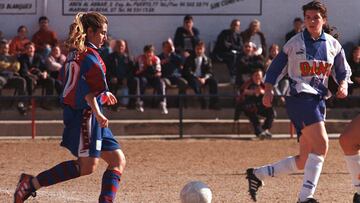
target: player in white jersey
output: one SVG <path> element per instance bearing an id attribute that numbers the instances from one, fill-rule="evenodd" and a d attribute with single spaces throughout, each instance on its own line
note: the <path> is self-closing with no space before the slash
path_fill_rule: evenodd
<path id="1" fill-rule="evenodd" d="M 345 160 L 348 168 L 349 173 L 350 173 L 353 185 L 355 187 L 356 191 L 353 198 L 353 203 L 360 203 L 360 153 L 359 155 L 360 147 L 360 115 L 356 116 L 341 135 L 339 141 L 345 156 Z"/>
<path id="2" fill-rule="evenodd" d="M 323 28 L 327 25 L 327 10 L 325 6 L 318 1 L 312 1 L 302 7 L 304 16 L 306 30 L 296 35 L 286 43 L 283 49 L 272 62 L 266 74 L 265 83 L 265 94 L 263 98 L 264 105 L 270 107 L 273 99 L 273 86 L 286 74 L 289 76 L 290 88 L 286 98 L 286 106 L 289 117 L 297 131 L 300 148 L 298 155 L 288 157 L 275 163 L 256 168 L 250 168 L 246 170 L 249 187 L 249 194 L 255 202 L 258 189 L 263 185 L 263 179 L 270 177 L 275 177 L 280 175 L 294 173 L 304 169 L 303 183 L 298 198 L 298 202 L 314 203 L 318 202 L 313 196 L 320 176 L 324 160 L 328 150 L 328 138 L 324 123 L 325 117 L 325 98 L 329 96 L 328 83 L 328 79 L 330 74 L 339 85 L 336 94 L 337 98 L 343 98 L 347 96 L 347 87 L 350 82 L 351 71 L 342 48 L 338 41 L 330 35 L 325 33 Z"/>

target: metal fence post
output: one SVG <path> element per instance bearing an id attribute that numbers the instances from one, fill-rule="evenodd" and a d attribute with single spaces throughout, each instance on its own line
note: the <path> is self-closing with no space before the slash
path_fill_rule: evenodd
<path id="1" fill-rule="evenodd" d="M 179 138 L 182 139 L 183 137 L 183 102 L 184 96 L 183 94 L 179 94 L 178 96 L 179 104 Z"/>

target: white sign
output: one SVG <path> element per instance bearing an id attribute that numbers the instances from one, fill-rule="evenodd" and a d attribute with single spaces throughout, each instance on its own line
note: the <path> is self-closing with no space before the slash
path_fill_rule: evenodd
<path id="1" fill-rule="evenodd" d="M 37 6 L 37 0 L 0 0 L 0 14 L 16 14 L 20 15 L 25 14 L 36 14 Z"/>
<path id="2" fill-rule="evenodd" d="M 191 14 L 192 15 L 210 15 L 214 16 L 219 15 L 261 15 L 262 5 L 262 0 L 113 0 L 109 1 L 99 0 L 63 0 L 63 15 L 74 15 L 79 12 L 97 11 L 107 15 L 166 15 L 166 16 Z"/>

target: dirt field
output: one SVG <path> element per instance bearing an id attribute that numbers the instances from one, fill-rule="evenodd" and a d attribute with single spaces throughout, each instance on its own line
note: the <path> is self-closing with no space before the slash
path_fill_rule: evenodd
<path id="1" fill-rule="evenodd" d="M 248 141 L 244 140 L 221 140 L 217 139 L 205 140 L 120 140 L 127 158 L 127 167 L 122 179 L 120 191 L 117 196 L 117 202 L 146 203 L 154 202 L 165 203 L 179 203 L 179 192 L 184 184 L 192 180 L 201 180 L 208 184 L 213 192 L 213 202 L 251 202 L 247 194 L 247 183 L 245 179 L 244 172 L 247 167 L 260 165 L 278 160 L 286 156 L 296 154 L 298 146 L 295 140 Z M 43 170 L 51 167 L 61 161 L 72 159 L 72 155 L 59 146 L 59 140 L 38 140 L 34 141 L 28 140 L 0 140 L 0 203 L 12 202 L 12 196 L 20 172 L 26 172 L 35 175 Z M 331 149 L 325 164 L 316 195 L 320 202 L 351 202 L 353 193 L 349 176 L 337 140 L 332 140 L 330 144 Z M 58 203 L 96 202 L 99 192 L 102 173 L 106 166 L 102 161 L 100 166 L 94 174 L 64 183 L 41 189 L 35 199 L 31 199 L 27 202 Z M 260 191 L 259 202 L 296 202 L 298 192 L 302 179 L 302 173 L 289 176 L 268 179 L 264 188 Z"/>

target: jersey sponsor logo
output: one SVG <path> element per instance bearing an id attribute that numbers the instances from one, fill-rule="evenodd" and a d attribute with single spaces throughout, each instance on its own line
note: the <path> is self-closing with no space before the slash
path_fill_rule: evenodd
<path id="1" fill-rule="evenodd" d="M 321 76 L 319 75 L 329 76 L 331 71 L 331 64 L 325 62 L 319 61 L 315 61 L 311 64 L 308 62 L 301 62 L 300 65 L 301 76 L 312 76 L 316 75 Z"/>

